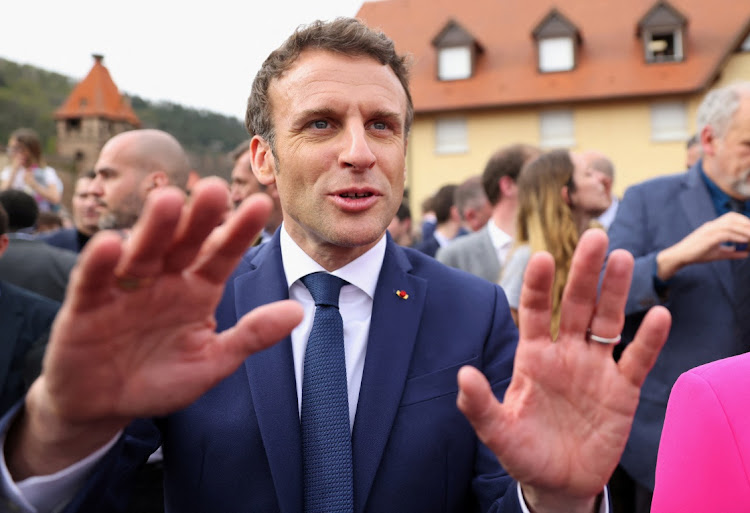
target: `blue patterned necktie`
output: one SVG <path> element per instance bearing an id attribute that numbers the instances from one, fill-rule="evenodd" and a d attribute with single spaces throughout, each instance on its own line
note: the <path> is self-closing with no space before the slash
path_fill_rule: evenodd
<path id="1" fill-rule="evenodd" d="M 311 513 L 353 512 L 353 467 L 344 345 L 343 338 L 343 323 L 338 307 L 339 291 L 346 281 L 327 273 L 320 272 L 305 276 L 301 280 L 313 297 L 316 306 L 313 323 L 305 354 L 301 414 L 304 478 L 304 512 Z"/>

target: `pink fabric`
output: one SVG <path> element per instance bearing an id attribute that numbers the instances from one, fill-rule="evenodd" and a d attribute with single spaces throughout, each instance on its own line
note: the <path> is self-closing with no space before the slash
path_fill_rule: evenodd
<path id="1" fill-rule="evenodd" d="M 658 454 L 655 489 L 651 513 L 686 513 L 697 512 L 745 513 L 750 511 L 750 354 L 744 354 L 708 364 L 684 373 L 677 381 L 671 392 Z"/>

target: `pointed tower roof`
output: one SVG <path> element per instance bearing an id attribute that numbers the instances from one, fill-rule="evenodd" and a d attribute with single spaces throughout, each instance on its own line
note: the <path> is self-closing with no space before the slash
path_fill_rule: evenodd
<path id="1" fill-rule="evenodd" d="M 55 113 L 55 119 L 90 117 L 101 117 L 116 121 L 124 121 L 136 126 L 140 126 L 140 121 L 131 107 L 121 94 L 113 81 L 107 68 L 102 64 L 103 55 L 93 55 L 95 62 L 88 74 L 73 90 L 67 99 Z"/>

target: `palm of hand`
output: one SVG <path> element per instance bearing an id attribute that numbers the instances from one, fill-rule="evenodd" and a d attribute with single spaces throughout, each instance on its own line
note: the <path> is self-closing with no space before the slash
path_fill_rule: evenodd
<path id="1" fill-rule="evenodd" d="M 60 313 L 60 322 L 55 324 L 52 338 L 65 337 L 66 343 L 51 346 L 48 358 L 60 362 L 44 374 L 50 395 L 64 399 L 59 409 L 80 420 L 110 414 L 130 417 L 162 414 L 187 405 L 209 385 L 217 381 L 215 362 L 209 353 L 216 350 L 217 335 L 214 331 L 213 311 L 223 288 L 186 272 L 160 276 L 150 285 L 138 290 L 125 292 L 113 284 L 100 292 L 101 300 L 91 308 L 75 311 L 68 304 Z M 86 367 L 88 379 L 84 381 L 76 379 L 78 369 Z"/>
<path id="2" fill-rule="evenodd" d="M 519 340 L 511 382 L 502 403 L 495 398 L 485 378 L 478 370 L 466 367 L 460 371 L 458 406 L 471 422 L 479 438 L 492 450 L 508 473 L 520 482 L 536 508 L 542 510 L 565 504 L 572 510 L 589 510 L 594 498 L 600 493 L 618 462 L 628 436 L 638 401 L 640 387 L 666 339 L 670 323 L 669 312 L 662 307 L 655 308 L 646 315 L 636 336 L 617 363 L 612 357 L 612 346 L 587 340 L 589 331 L 607 339 L 621 333 L 633 264 L 633 256 L 621 250 L 610 254 L 598 301 L 597 286 L 607 247 L 607 237 L 601 230 L 590 230 L 581 237 L 573 259 L 561 306 L 560 336 L 553 343 L 549 333 L 551 314 L 550 297 L 555 264 L 549 254 L 535 254 L 530 261 L 525 274 L 519 310 Z"/>
<path id="3" fill-rule="evenodd" d="M 301 308 L 289 301 L 263 306 L 245 315 L 235 326 L 217 335 L 213 313 L 221 297 L 225 281 L 266 219 L 271 203 L 263 198 L 252 198 L 218 228 L 226 212 L 227 192 L 224 183 L 208 179 L 195 187 L 189 208 L 184 206 L 184 198 L 173 191 L 152 192 L 139 222 L 126 242 L 114 233 L 102 232 L 90 241 L 72 275 L 66 300 L 54 325 L 44 363 L 43 374 L 32 390 L 36 401 L 69 423 L 103 421 L 124 426 L 131 418 L 166 414 L 186 406 L 238 367 L 247 356 L 280 340 L 301 320 Z M 123 280 L 136 287 L 123 287 Z"/>
<path id="4" fill-rule="evenodd" d="M 558 339 L 556 343 L 533 343 L 519 346 L 515 362 L 513 379 L 503 401 L 507 417 L 502 429 L 495 432 L 496 439 L 484 440 L 496 453 L 508 472 L 521 483 L 546 489 L 563 489 L 572 495 L 580 497 L 593 496 L 601 492 L 618 461 L 629 433 L 640 389 L 621 374 L 616 362 L 600 348 L 583 341 Z M 574 343 L 588 346 L 571 350 Z"/>

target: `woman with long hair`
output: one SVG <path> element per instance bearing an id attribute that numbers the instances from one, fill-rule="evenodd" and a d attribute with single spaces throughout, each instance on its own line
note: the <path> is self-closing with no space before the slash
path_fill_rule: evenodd
<path id="1" fill-rule="evenodd" d="M 45 165 L 42 158 L 41 142 L 36 132 L 27 128 L 21 128 L 14 131 L 9 138 L 8 151 L 10 162 L 0 173 L 0 190 L 13 189 L 21 189 L 34 197 L 41 211 L 55 211 L 59 206 L 62 195 L 62 183 L 53 168 Z"/>
<path id="2" fill-rule="evenodd" d="M 521 171 L 517 182 L 519 207 L 516 224 L 516 241 L 504 269 L 500 283 L 506 292 L 513 315 L 516 320 L 524 271 L 532 252 L 547 251 L 553 256 L 555 264 L 551 329 L 553 337 L 557 335 L 562 294 L 567 279 L 574 250 L 582 233 L 588 228 L 596 225 L 594 220 L 606 210 L 611 200 L 609 193 L 611 182 L 607 176 L 587 164 L 583 156 L 564 150 L 554 150 L 543 154 L 526 164 Z"/>

